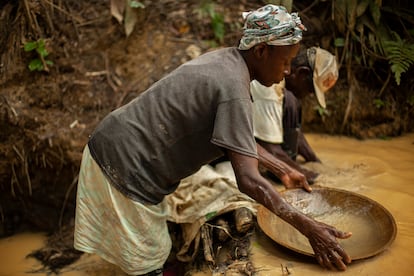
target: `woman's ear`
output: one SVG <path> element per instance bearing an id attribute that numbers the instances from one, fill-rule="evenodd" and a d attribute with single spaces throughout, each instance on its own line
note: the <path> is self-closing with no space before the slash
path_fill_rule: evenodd
<path id="1" fill-rule="evenodd" d="M 261 59 L 266 55 L 266 51 L 268 51 L 268 48 L 266 44 L 265 43 L 261 43 L 259 44 L 254 46 L 253 51 L 253 52 L 256 57 L 256 58 Z"/>

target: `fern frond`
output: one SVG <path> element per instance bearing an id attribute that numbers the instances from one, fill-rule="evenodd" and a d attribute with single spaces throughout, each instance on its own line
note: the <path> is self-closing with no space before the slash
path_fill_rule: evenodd
<path id="1" fill-rule="evenodd" d="M 400 85 L 401 79 L 401 74 L 406 72 L 414 62 L 414 45 L 406 41 L 401 39 L 398 34 L 394 33 L 395 40 L 391 41 L 383 41 L 383 47 L 386 57 L 389 62 L 391 71 L 394 73 L 394 77 L 396 81 L 397 85 Z"/>

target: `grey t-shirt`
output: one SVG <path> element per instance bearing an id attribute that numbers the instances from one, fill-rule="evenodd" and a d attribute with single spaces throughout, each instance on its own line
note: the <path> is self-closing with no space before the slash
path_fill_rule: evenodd
<path id="1" fill-rule="evenodd" d="M 164 196 L 174 191 L 181 179 L 195 172 L 203 165 L 223 155 L 222 147 L 257 159 L 256 143 L 253 135 L 252 104 L 249 89 L 250 79 L 246 63 L 236 48 L 226 48 L 205 54 L 182 65 L 157 82 L 131 102 L 107 115 L 94 131 L 88 143 L 92 156 L 115 187 L 128 197 L 139 202 L 155 204 L 161 202 Z"/>

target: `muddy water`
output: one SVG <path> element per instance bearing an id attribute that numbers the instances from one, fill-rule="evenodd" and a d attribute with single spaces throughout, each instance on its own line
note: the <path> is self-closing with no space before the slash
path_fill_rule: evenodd
<path id="1" fill-rule="evenodd" d="M 0 275 L 24 275 L 25 271 L 28 270 L 37 265 L 36 261 L 32 259 L 25 259 L 25 255 L 29 253 L 33 248 L 33 250 L 42 246 L 45 239 L 42 234 L 21 234 L 13 237 L 0 240 Z"/>
<path id="2" fill-rule="evenodd" d="M 309 141 L 318 154 L 324 164 L 312 164 L 308 165 L 322 174 L 316 183 L 319 185 L 344 189 L 362 194 L 378 202 L 391 212 L 397 224 L 398 232 L 395 240 L 390 247 L 380 254 L 368 259 L 354 261 L 342 275 L 412 275 L 414 269 L 412 265 L 414 255 L 414 134 L 387 140 L 375 140 L 361 141 L 349 138 L 320 135 L 307 135 Z M 340 275 L 336 272 L 331 272 L 324 270 L 311 258 L 298 255 L 278 245 L 265 235 L 260 233 L 254 237 L 252 244 L 252 259 L 261 276 L 288 275 L 287 271 L 292 275 Z M 48 275 L 44 272 L 32 273 L 41 266 L 33 260 L 24 258 L 28 253 L 40 247 L 44 240 L 44 236 L 40 234 L 20 234 L 0 241 L 0 276 Z M 84 255 L 81 260 L 63 270 L 61 275 L 72 276 L 97 275 L 123 275 L 117 268 L 104 262 L 96 256 Z M 212 274 L 199 272 L 192 275 L 205 276 Z M 340 230 L 352 231 L 352 225 L 347 229 Z"/>
<path id="3" fill-rule="evenodd" d="M 378 140 L 360 141 L 343 137 L 337 137 L 314 135 L 308 135 L 309 141 L 321 158 L 323 165 L 312 164 L 314 168 L 322 173 L 318 180 L 319 185 L 344 189 L 362 194 L 378 202 L 391 212 L 396 222 L 398 230 L 396 238 L 392 245 L 386 250 L 380 254 L 371 258 L 354 262 L 348 268 L 342 275 L 412 275 L 414 269 L 412 265 L 414 257 L 414 133 L 403 137 L 387 140 Z M 253 260 L 256 266 L 261 270 L 260 275 L 286 275 L 286 270 L 282 271 L 282 267 L 287 267 L 291 274 L 302 275 L 333 275 L 338 273 L 326 271 L 319 267 L 312 259 L 300 257 L 278 246 L 272 240 L 261 234 L 253 244 Z M 347 231 L 353 231 L 351 223 L 348 229 L 340 229 Z"/>

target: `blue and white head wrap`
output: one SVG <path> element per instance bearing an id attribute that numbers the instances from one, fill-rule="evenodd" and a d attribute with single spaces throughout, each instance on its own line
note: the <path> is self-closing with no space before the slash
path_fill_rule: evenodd
<path id="1" fill-rule="evenodd" d="M 269 4 L 254 11 L 242 13 L 245 21 L 243 29 L 244 29 L 244 34 L 237 49 L 243 50 L 247 50 L 256 45 L 262 42 L 272 45 L 280 46 L 287 45 L 292 45 L 298 43 L 302 38 L 302 31 L 307 29 L 302 23 L 297 13 L 288 13 L 285 7 Z"/>

